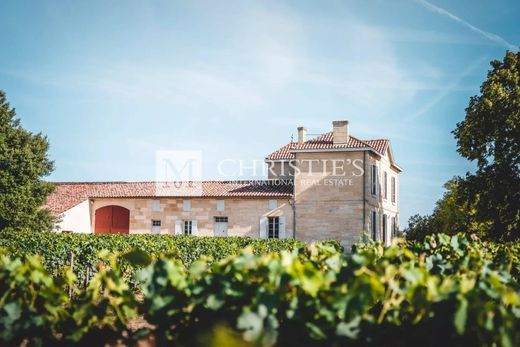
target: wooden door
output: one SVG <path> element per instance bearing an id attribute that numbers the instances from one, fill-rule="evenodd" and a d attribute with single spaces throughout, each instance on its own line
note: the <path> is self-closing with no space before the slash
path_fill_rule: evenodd
<path id="1" fill-rule="evenodd" d="M 108 206 L 97 209 L 95 213 L 95 233 L 104 234 L 109 233 L 111 232 L 112 220 L 112 206 Z"/>
<path id="2" fill-rule="evenodd" d="M 110 205 L 97 209 L 95 213 L 95 233 L 104 233 L 125 234 L 129 234 L 129 210 L 125 208 L 120 206 Z"/>

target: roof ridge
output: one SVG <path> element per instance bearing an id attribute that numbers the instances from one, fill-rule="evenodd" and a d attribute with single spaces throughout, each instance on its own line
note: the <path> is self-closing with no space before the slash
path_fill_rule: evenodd
<path id="1" fill-rule="evenodd" d="M 311 139 L 308 140 L 303 143 L 314 141 L 321 138 L 325 137 L 330 134 L 334 132 L 330 131 L 325 133 L 324 133 L 316 136 Z"/>
<path id="2" fill-rule="evenodd" d="M 353 138 L 358 141 L 359 141 L 369 147 L 372 148 L 377 151 L 374 147 L 359 138 L 352 135 L 348 135 L 348 136 Z"/>

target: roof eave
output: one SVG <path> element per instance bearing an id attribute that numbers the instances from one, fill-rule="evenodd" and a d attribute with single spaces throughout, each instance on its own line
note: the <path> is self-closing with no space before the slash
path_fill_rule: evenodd
<path id="1" fill-rule="evenodd" d="M 399 172 L 403 172 L 403 169 L 398 165 L 394 163 L 390 165 L 399 171 Z"/>
<path id="2" fill-rule="evenodd" d="M 260 198 L 282 198 L 291 197 L 294 195 L 291 193 L 278 193 L 280 194 L 264 195 L 164 195 L 130 196 L 109 196 L 111 197 L 103 196 L 92 196 L 88 197 L 92 200 L 97 199 L 170 199 L 183 198 L 198 199 L 227 198 L 231 199 L 244 198 L 253 198 L 251 199 Z"/>
<path id="3" fill-rule="evenodd" d="M 294 159 L 296 158 L 280 159 L 271 159 L 265 158 L 265 162 L 267 163 L 272 162 L 288 162 L 296 160 Z"/>

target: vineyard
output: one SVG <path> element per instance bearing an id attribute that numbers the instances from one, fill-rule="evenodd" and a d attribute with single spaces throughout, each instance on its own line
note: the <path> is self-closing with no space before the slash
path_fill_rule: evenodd
<path id="1" fill-rule="evenodd" d="M 0 261 L 0 345 L 17 346 L 24 343 L 30 346 L 122 345 L 191 346 L 439 346 L 518 346 L 520 342 L 520 287 L 518 281 L 520 271 L 519 244 L 501 244 L 485 242 L 473 237 L 437 235 L 427 237 L 423 243 L 396 242 L 390 248 L 374 243 L 357 245 L 351 254 L 344 254 L 335 242 L 306 245 L 295 241 L 180 237 L 156 238 L 152 235 L 121 240 L 118 236 L 99 239 L 86 235 L 55 235 L 59 241 L 52 241 L 48 235 L 0 235 L 3 248 Z M 79 284 L 78 273 L 85 267 L 91 267 L 91 277 L 85 287 Z M 71 272 L 69 261 L 71 250 L 75 250 L 77 268 Z"/>
<path id="2" fill-rule="evenodd" d="M 51 274 L 55 275 L 67 267 L 75 274 L 77 280 L 75 285 L 79 287 L 85 287 L 90 281 L 97 269 L 99 251 L 105 251 L 109 254 L 121 254 L 134 250 L 140 250 L 152 259 L 161 256 L 166 256 L 179 260 L 184 266 L 188 267 L 196 260 L 203 257 L 209 262 L 222 259 L 231 255 L 238 254 L 243 248 L 250 246 L 255 254 L 262 254 L 301 247 L 305 244 L 291 239 L 278 239 L 262 240 L 246 237 L 229 237 L 225 238 L 211 237 L 198 237 L 144 234 L 140 235 L 94 234 L 72 234 L 48 232 L 43 233 L 4 231 L 0 233 L 0 248 L 5 248 L 12 257 L 24 257 L 35 254 L 40 255 L 42 264 Z M 119 265 L 128 280 L 133 280 L 134 271 L 139 267 L 123 261 Z"/>

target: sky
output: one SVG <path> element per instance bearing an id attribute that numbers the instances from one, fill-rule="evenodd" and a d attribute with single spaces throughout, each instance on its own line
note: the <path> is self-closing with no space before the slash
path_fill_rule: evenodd
<path id="1" fill-rule="evenodd" d="M 305 126 L 312 135 L 331 131 L 333 120 L 349 120 L 351 134 L 361 139 L 390 138 L 396 161 L 404 170 L 400 178 L 401 225 L 414 213 L 430 214 L 436 200 L 442 196 L 444 183 L 452 177 L 474 170 L 474 165 L 458 155 L 452 131 L 463 118 L 470 97 L 477 94 L 493 59 L 502 59 L 507 49 L 515 51 L 520 43 L 520 1 L 456 0 L 233 1 L 46 1 L 2 0 L 0 4 L 0 84 L 26 129 L 46 134 L 50 142 L 50 156 L 55 162 L 56 170 L 48 179 L 54 181 L 121 181 L 154 180 L 155 155 L 158 150 L 202 150 L 204 179 L 219 179 L 216 168 L 219 159 L 262 160 L 265 156 L 297 136 L 296 127 Z"/>

